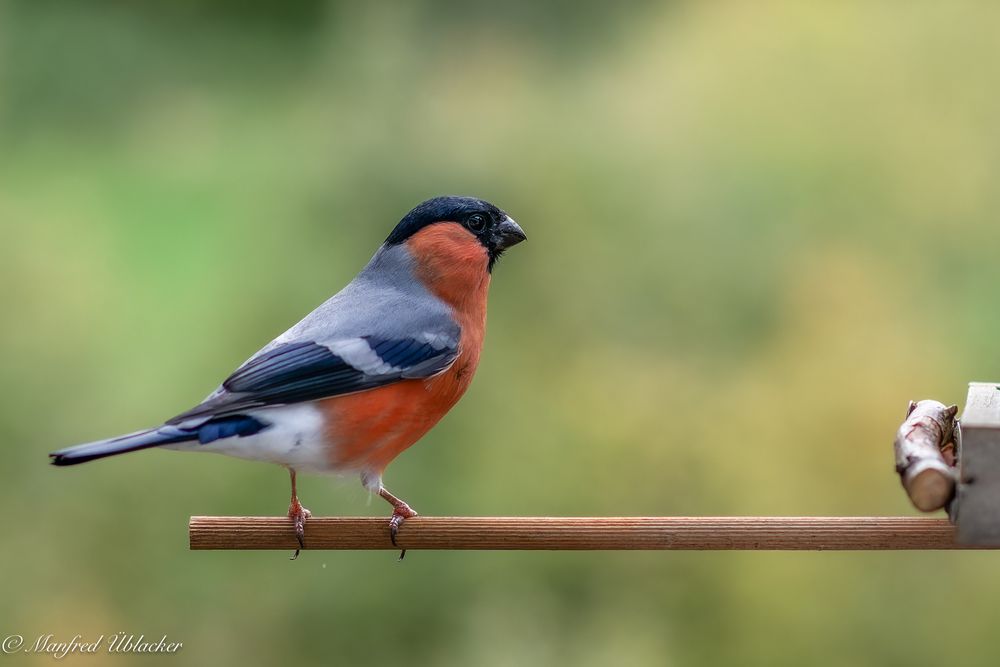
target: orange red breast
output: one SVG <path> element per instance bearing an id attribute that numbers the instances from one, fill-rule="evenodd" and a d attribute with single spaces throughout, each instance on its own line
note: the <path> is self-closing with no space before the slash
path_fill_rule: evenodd
<path id="1" fill-rule="evenodd" d="M 325 414 L 331 467 L 359 469 L 378 474 L 397 456 L 427 433 L 457 402 L 469 387 L 478 365 L 485 334 L 487 297 L 490 281 L 488 252 L 473 235 L 459 225 L 435 223 L 416 233 L 405 242 L 415 263 L 415 278 L 452 309 L 452 315 L 461 328 L 459 352 L 454 362 L 444 371 L 430 378 L 406 380 L 372 390 L 318 401 L 318 407 Z"/>

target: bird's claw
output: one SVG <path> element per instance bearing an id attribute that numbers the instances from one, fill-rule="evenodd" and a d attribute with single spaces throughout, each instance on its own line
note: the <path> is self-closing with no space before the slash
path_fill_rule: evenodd
<path id="1" fill-rule="evenodd" d="M 390 538 L 393 546 L 398 547 L 397 540 L 399 529 L 407 518 L 417 516 L 417 512 L 413 510 L 405 503 L 401 503 L 395 506 L 389 524 Z M 406 549 L 401 549 L 399 559 L 401 561 L 405 557 Z"/>
<path id="2" fill-rule="evenodd" d="M 293 520 L 296 538 L 298 546 L 290 560 L 295 560 L 299 557 L 300 550 L 304 548 L 304 532 L 306 520 L 311 516 L 311 512 L 305 508 L 297 500 L 289 506 L 288 517 Z"/>

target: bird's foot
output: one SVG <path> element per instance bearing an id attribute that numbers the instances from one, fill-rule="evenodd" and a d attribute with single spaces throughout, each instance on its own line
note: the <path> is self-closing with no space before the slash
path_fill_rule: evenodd
<path id="1" fill-rule="evenodd" d="M 417 512 L 413 510 L 404 502 L 400 501 L 399 503 L 393 505 L 394 509 L 389 523 L 390 537 L 393 546 L 398 546 L 397 539 L 399 529 L 407 518 L 417 516 Z M 400 561 L 405 557 L 406 549 L 402 549 L 399 558 Z"/>
<path id="2" fill-rule="evenodd" d="M 381 477 L 369 477 L 363 475 L 362 480 L 365 485 L 370 487 L 373 482 L 378 484 L 378 495 L 392 505 L 393 511 L 389 524 L 390 538 L 393 546 L 398 546 L 397 541 L 398 532 L 405 519 L 412 517 L 417 516 L 417 512 L 412 509 L 408 504 L 388 491 L 381 483 Z M 400 561 L 405 557 L 406 549 L 401 550 L 399 558 Z"/>
<path id="3" fill-rule="evenodd" d="M 311 512 L 307 509 L 295 498 L 290 504 L 288 512 L 288 517 L 293 521 L 296 537 L 299 547 L 295 551 L 290 560 L 294 560 L 298 557 L 301 549 L 304 548 L 304 532 L 306 520 L 311 516 Z"/>

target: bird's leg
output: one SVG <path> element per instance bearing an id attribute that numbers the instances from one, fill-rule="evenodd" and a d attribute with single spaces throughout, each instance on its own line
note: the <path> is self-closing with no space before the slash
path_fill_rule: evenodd
<path id="1" fill-rule="evenodd" d="M 296 472 L 293 468 L 289 468 L 291 484 L 291 499 L 288 511 L 288 517 L 294 522 L 295 532 L 299 548 L 296 549 L 290 560 L 295 560 L 299 555 L 300 549 L 304 547 L 304 529 L 306 520 L 311 516 L 311 512 L 302 506 L 297 496 L 296 487 Z"/>
<path id="2" fill-rule="evenodd" d="M 398 546 L 397 537 L 399 529 L 406 518 L 417 516 L 417 512 L 412 509 L 408 504 L 388 491 L 383 485 L 380 474 L 366 471 L 362 473 L 361 478 L 362 484 L 370 491 L 374 491 L 393 506 L 393 513 L 389 522 L 390 538 L 393 546 Z M 407 549 L 402 549 L 398 560 L 404 558 Z"/>

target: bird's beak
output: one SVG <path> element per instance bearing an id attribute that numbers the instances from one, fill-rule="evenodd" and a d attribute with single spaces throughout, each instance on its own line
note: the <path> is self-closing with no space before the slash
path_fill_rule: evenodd
<path id="1" fill-rule="evenodd" d="M 504 250 L 525 240 L 526 236 L 521 227 L 511 218 L 507 215 L 495 229 L 497 239 L 496 246 L 498 250 Z"/>

